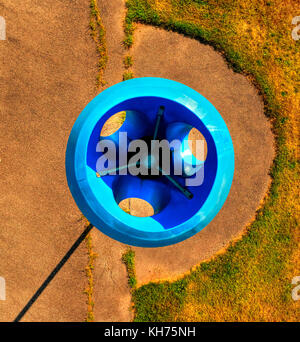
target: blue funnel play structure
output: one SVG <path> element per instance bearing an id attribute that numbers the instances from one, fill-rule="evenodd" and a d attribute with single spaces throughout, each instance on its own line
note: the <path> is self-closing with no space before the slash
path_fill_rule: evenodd
<path id="1" fill-rule="evenodd" d="M 114 85 L 102 92 L 88 104 L 76 121 L 69 137 L 66 154 L 66 169 L 68 184 L 75 201 L 86 218 L 96 227 L 109 236 L 126 244 L 145 247 L 156 247 L 169 245 L 185 240 L 200 231 L 215 217 L 227 198 L 232 182 L 234 170 L 234 154 L 232 142 L 229 132 L 221 116 L 210 102 L 194 90 L 178 82 L 159 78 L 138 78 Z M 165 175 L 162 169 L 157 176 L 145 177 L 131 175 L 103 174 L 100 178 L 96 168 L 97 160 L 103 154 L 97 151 L 97 145 L 102 138 L 100 134 L 103 125 L 111 115 L 126 110 L 126 119 L 117 132 L 105 138 L 119 144 L 118 136 L 119 132 L 126 132 L 128 140 L 123 142 L 121 147 L 127 148 L 128 143 L 134 139 L 165 139 L 169 140 L 177 139 L 182 142 L 181 156 L 187 166 L 181 175 Z M 150 217 L 135 217 L 123 211 L 118 204 L 126 198 L 139 198 L 151 203 L 155 214 Z M 183 144 L 192 128 L 196 128 L 205 138 L 207 146 L 207 155 L 205 160 L 197 160 L 190 151 L 182 150 L 187 144 Z M 197 186 L 186 186 L 186 180 L 195 176 L 195 170 L 204 172 L 203 182 Z M 175 162 L 175 157 L 172 153 L 171 164 Z M 196 167 L 191 169 L 188 163 Z"/>

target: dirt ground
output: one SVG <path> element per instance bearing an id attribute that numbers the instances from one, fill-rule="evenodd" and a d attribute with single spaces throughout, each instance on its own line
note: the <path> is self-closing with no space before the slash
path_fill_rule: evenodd
<path id="1" fill-rule="evenodd" d="M 167 78 L 184 83 L 202 94 L 216 107 L 228 126 L 233 142 L 235 154 L 235 169 L 234 178 L 230 193 L 222 209 L 210 224 L 202 231 L 186 241 L 169 247 L 157 248 L 135 248 L 137 278 L 139 284 L 154 280 L 176 277 L 182 273 L 187 272 L 191 267 L 212 256 L 226 246 L 234 238 L 238 236 L 253 217 L 268 188 L 270 180 L 268 173 L 274 155 L 273 138 L 269 124 L 263 112 L 263 103 L 256 90 L 245 77 L 236 73 L 229 69 L 221 55 L 216 52 L 210 47 L 178 34 L 147 26 L 139 25 L 135 35 L 135 42 L 133 47 L 134 69 L 135 77 L 153 76 Z"/>
<path id="2" fill-rule="evenodd" d="M 0 96 L 0 175 L 0 215 L 1 219 L 0 240 L 0 276 L 6 279 L 6 301 L 0 301 L 0 321 L 12 321 L 79 236 L 84 229 L 83 223 L 79 221 L 81 215 L 75 204 L 67 187 L 64 163 L 66 145 L 69 133 L 76 118 L 83 108 L 95 95 L 94 89 L 97 59 L 94 44 L 88 34 L 89 10 L 89 0 L 39 2 L 35 0 L 28 0 L 21 2 L 6 0 L 0 2 L 0 14 L 5 18 L 7 26 L 7 41 L 0 41 L 0 67 L 1 71 Z M 23 321 L 84 321 L 87 312 L 86 297 L 83 292 L 86 286 L 85 268 L 87 264 L 87 250 L 84 242 L 76 251 L 24 317 Z"/>

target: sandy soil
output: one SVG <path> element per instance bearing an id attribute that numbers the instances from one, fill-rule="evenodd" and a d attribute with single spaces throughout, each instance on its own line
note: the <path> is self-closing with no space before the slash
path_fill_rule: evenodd
<path id="1" fill-rule="evenodd" d="M 263 103 L 256 90 L 245 77 L 235 73 L 227 66 L 223 58 L 210 47 L 178 34 L 146 26 L 139 25 L 135 35 L 135 43 L 133 47 L 134 71 L 136 77 L 154 76 L 172 79 L 183 83 L 191 87 L 206 97 L 217 109 L 224 119 L 229 129 L 233 141 L 235 153 L 235 172 L 232 187 L 226 203 L 212 222 L 202 231 L 193 237 L 183 242 L 173 246 L 153 249 L 135 248 L 137 276 L 139 284 L 163 278 L 173 278 L 188 270 L 199 262 L 212 256 L 223 248 L 243 231 L 246 225 L 253 217 L 268 188 L 270 180 L 268 173 L 274 155 L 273 138 L 269 124 L 263 112 Z"/>
<path id="2" fill-rule="evenodd" d="M 81 215 L 75 204 L 67 187 L 64 163 L 66 145 L 69 133 L 76 118 L 84 107 L 95 95 L 96 59 L 95 46 L 89 35 L 88 27 L 89 19 L 89 0 L 64 1 L 54 0 L 47 2 L 28 0 L 20 2 L 6 0 L 0 2 L 0 13 L 7 21 L 7 41 L 0 41 L 0 134 L 0 215 L 1 219 L 0 240 L 0 275 L 6 279 L 6 301 L 0 301 L 0 321 L 12 321 L 79 236 L 84 229 L 83 223 L 78 221 Z M 87 249 L 83 243 L 24 317 L 23 321 L 84 321 L 87 311 L 86 298 L 83 292 L 86 286 L 85 266 L 87 265 Z"/>

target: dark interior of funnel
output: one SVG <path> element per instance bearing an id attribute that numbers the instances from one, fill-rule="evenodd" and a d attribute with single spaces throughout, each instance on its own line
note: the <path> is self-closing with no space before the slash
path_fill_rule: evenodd
<path id="1" fill-rule="evenodd" d="M 207 144 L 207 156 L 204 165 L 204 178 L 202 184 L 198 186 L 192 186 L 186 187 L 186 177 L 172 175 L 176 182 L 188 190 L 192 194 L 192 198 L 188 198 L 163 175 L 145 177 L 128 175 L 106 175 L 98 179 L 103 181 L 112 189 L 115 199 L 118 204 L 124 199 L 132 197 L 142 199 L 150 203 L 154 209 L 154 215 L 151 217 L 160 223 L 165 229 L 169 229 L 184 222 L 194 215 L 201 208 L 209 194 L 215 179 L 217 167 L 217 157 L 215 145 L 210 133 L 199 118 L 188 108 L 177 102 L 158 97 L 137 97 L 123 102 L 112 108 L 98 121 L 89 140 L 87 154 L 87 167 L 94 169 L 96 178 L 96 166 L 98 158 L 103 154 L 96 151 L 96 147 L 100 139 L 100 132 L 106 120 L 114 114 L 123 111 L 137 112 L 136 116 L 133 114 L 125 119 L 124 123 L 117 132 L 110 136 L 106 136 L 105 139 L 112 139 L 114 142 L 119 132 L 127 132 L 129 141 L 135 139 L 144 139 L 149 145 L 149 137 L 151 137 L 155 128 L 158 110 L 162 105 L 164 108 L 164 114 L 160 123 L 158 134 L 158 139 L 165 139 L 165 135 L 168 125 L 177 122 L 183 122 L 194 127 L 200 131 L 205 139 Z"/>

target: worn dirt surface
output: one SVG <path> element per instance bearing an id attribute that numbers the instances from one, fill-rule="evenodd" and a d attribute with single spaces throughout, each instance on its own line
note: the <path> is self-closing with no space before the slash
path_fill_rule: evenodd
<path id="1" fill-rule="evenodd" d="M 67 186 L 64 162 L 66 145 L 70 130 L 77 116 L 95 94 L 96 57 L 95 46 L 89 35 L 88 29 L 89 17 L 89 0 L 39 2 L 35 0 L 26 0 L 21 3 L 10 0 L 0 1 L 0 14 L 5 18 L 7 26 L 7 41 L 0 41 L 0 134 L 0 215 L 1 219 L 0 240 L 0 275 L 6 279 L 6 301 L 0 301 L 0 321 L 12 321 L 84 230 L 84 224 L 79 221 L 81 215 L 72 198 Z M 84 321 L 87 313 L 86 297 L 83 292 L 87 284 L 85 269 L 87 262 L 87 250 L 83 242 L 23 318 L 23 321 Z"/>
<path id="2" fill-rule="evenodd" d="M 253 217 L 268 188 L 270 180 L 268 172 L 274 156 L 274 144 L 269 122 L 264 115 L 262 100 L 257 91 L 244 76 L 233 72 L 227 65 L 221 55 L 211 47 L 175 33 L 148 26 L 139 25 L 135 35 L 135 42 L 133 47 L 134 71 L 136 77 L 160 77 L 167 78 L 184 83 L 197 91 L 207 98 L 217 109 L 227 124 L 233 141 L 235 154 L 235 172 L 231 191 L 222 209 L 210 224 L 202 231 L 184 242 L 169 247 L 144 249 L 135 247 L 137 279 L 139 284 L 154 280 L 169 278 L 174 278 L 187 271 L 193 266 L 210 257 L 224 248 L 234 238 L 240 235 Z"/>
<path id="3" fill-rule="evenodd" d="M 122 81 L 122 76 L 124 71 L 124 67 L 123 62 L 125 52 L 122 43 L 124 39 L 124 33 L 123 24 L 126 12 L 125 11 L 125 0 L 98 0 L 98 5 L 101 15 L 102 21 L 104 25 L 106 32 L 106 41 L 108 52 L 108 62 L 106 68 L 104 72 L 104 79 L 106 82 L 105 88 Z"/>
<path id="4" fill-rule="evenodd" d="M 0 235 L 1 250 L 0 275 L 6 279 L 6 300 L 0 302 L 0 321 L 13 320 L 19 312 L 54 268 L 84 229 L 84 225 L 80 220 L 81 214 L 75 204 L 67 187 L 64 164 L 66 144 L 72 125 L 83 108 L 96 95 L 95 84 L 97 72 L 97 58 L 95 45 L 89 34 L 89 0 L 68 2 L 55 0 L 45 5 L 33 0 L 27 0 L 20 6 L 13 1 L 0 2 L 1 15 L 7 20 L 7 41 L 0 41 L 1 75 L 1 115 L 0 162 L 1 178 L 0 213 L 2 220 Z M 84 321 L 87 313 L 86 297 L 83 292 L 87 285 L 85 270 L 87 263 L 87 249 L 84 241 L 24 317 L 22 321 Z M 92 232 L 93 242 L 99 257 L 95 262 L 94 280 L 95 308 L 95 319 L 99 321 L 127 321 L 131 319 L 129 310 L 130 298 L 125 267 L 120 260 L 126 247 L 108 238 L 95 228 Z M 122 50 L 118 53 L 111 47 L 115 41 L 108 29 L 108 49 L 111 57 L 107 70 L 116 83 L 122 79 Z M 121 16 L 125 10 L 124 3 L 114 2 L 117 7 L 116 12 L 107 5 L 106 19 L 112 17 L 118 21 L 122 33 Z M 110 14 L 115 13 L 117 18 Z"/>

